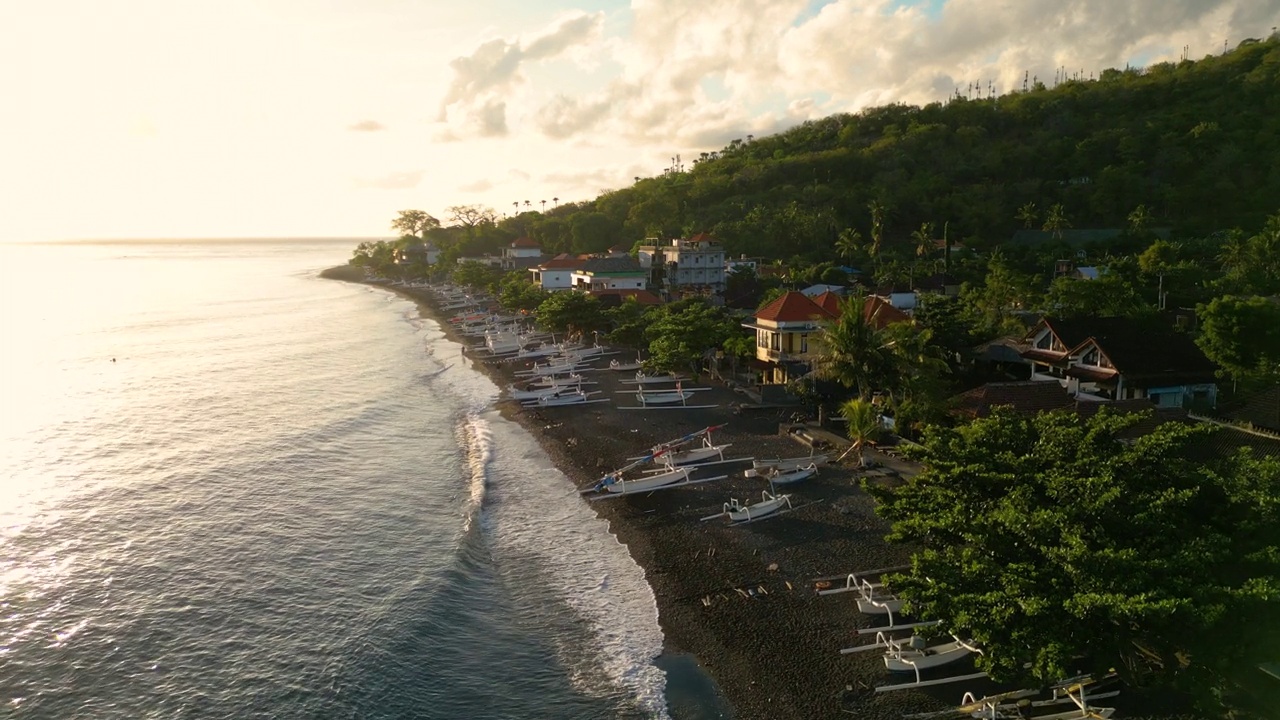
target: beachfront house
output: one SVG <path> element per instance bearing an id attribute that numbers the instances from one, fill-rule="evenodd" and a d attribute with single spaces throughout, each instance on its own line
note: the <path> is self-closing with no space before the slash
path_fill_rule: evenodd
<path id="1" fill-rule="evenodd" d="M 769 303 L 756 312 L 752 320 L 742 326 L 756 331 L 756 357 L 751 366 L 758 372 L 761 384 L 784 384 L 803 376 L 812 370 L 812 365 L 820 353 L 819 341 L 823 322 L 839 318 L 843 307 L 841 296 L 829 291 L 812 298 L 799 291 L 791 291 Z M 894 323 L 911 321 L 910 316 L 894 307 L 882 298 L 868 295 L 863 304 L 863 315 L 867 322 L 877 329 L 883 329 Z"/>
<path id="2" fill-rule="evenodd" d="M 571 287 L 580 290 L 645 289 L 648 281 L 648 272 L 632 257 L 605 257 L 585 259 L 579 267 L 570 272 Z"/>
<path id="3" fill-rule="evenodd" d="M 687 239 L 672 239 L 665 246 L 655 238 L 637 248 L 637 258 L 642 268 L 659 269 L 654 275 L 663 290 L 671 296 L 682 296 L 687 294 L 722 295 L 727 275 L 724 250 L 720 242 L 709 234 L 701 233 Z"/>
<path id="4" fill-rule="evenodd" d="M 433 265 L 438 262 L 440 252 L 432 242 L 428 241 L 424 243 L 415 243 L 408 245 L 403 248 L 395 250 L 393 255 L 396 265 L 407 266 L 416 264 Z"/>
<path id="5" fill-rule="evenodd" d="M 817 339 L 824 321 L 834 320 L 837 316 L 801 292 L 791 291 L 770 302 L 756 312 L 751 322 L 743 323 L 743 327 L 754 330 L 756 335 L 756 359 L 752 365 L 760 374 L 760 384 L 784 384 L 809 372 L 813 361 L 819 353 Z"/>
<path id="6" fill-rule="evenodd" d="M 514 240 L 502 250 L 501 267 L 505 270 L 523 270 L 532 268 L 539 264 L 543 259 L 542 251 L 538 243 L 530 238 L 522 236 Z"/>
<path id="7" fill-rule="evenodd" d="M 586 259 L 576 255 L 562 254 L 550 259 L 545 259 L 535 266 L 528 269 L 532 276 L 532 281 L 545 291 L 569 290 L 573 287 L 572 273 L 582 267 Z"/>
<path id="8" fill-rule="evenodd" d="M 1031 367 L 1031 380 L 1055 380 L 1076 398 L 1088 400 L 1147 399 L 1160 408 L 1179 407 L 1202 410 L 1213 408 L 1217 402 L 1216 368 L 1190 337 L 1171 328 L 1152 327 L 1127 318 L 1111 317 L 1064 320 L 1046 317 L 1030 331 L 1020 354 Z"/>

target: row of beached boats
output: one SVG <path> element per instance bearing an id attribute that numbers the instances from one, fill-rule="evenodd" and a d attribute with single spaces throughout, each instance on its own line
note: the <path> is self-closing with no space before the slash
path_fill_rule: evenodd
<path id="1" fill-rule="evenodd" d="M 854 593 L 858 612 L 887 619 L 887 624 L 856 630 L 859 636 L 874 635 L 874 641 L 840 649 L 840 653 L 848 655 L 879 652 L 892 681 L 875 688 L 876 693 L 978 680 L 988 677 L 986 673 L 975 669 L 958 674 L 934 676 L 933 670 L 946 668 L 967 658 L 984 653 L 972 641 L 954 636 L 939 636 L 938 631 L 944 624 L 939 620 L 902 621 L 903 599 L 891 590 L 885 579 L 890 573 L 907 570 L 907 565 L 860 571 L 842 576 L 815 579 L 815 587 L 819 595 Z M 1015 690 L 979 697 L 966 692 L 958 706 L 942 711 L 905 716 L 911 718 L 971 717 L 992 720 L 1083 720 L 1112 717 L 1115 708 L 1094 706 L 1093 702 L 1117 696 L 1120 691 L 1114 687 L 1115 675 L 1099 677 L 1084 676 L 1065 680 L 1048 688 Z"/>

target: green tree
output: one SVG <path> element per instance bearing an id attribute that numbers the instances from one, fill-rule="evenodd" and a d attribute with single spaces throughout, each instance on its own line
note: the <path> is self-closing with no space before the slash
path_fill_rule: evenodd
<path id="1" fill-rule="evenodd" d="M 621 304 L 603 311 L 611 329 L 605 340 L 611 344 L 636 349 L 647 347 L 646 331 L 656 310 L 651 310 L 642 305 L 632 297 L 628 297 Z"/>
<path id="2" fill-rule="evenodd" d="M 1064 277 L 1055 279 L 1048 290 L 1043 304 L 1045 313 L 1062 318 L 1120 316 L 1133 317 L 1150 313 L 1155 309 L 1142 299 L 1133 286 L 1118 276 L 1106 273 L 1093 280 Z"/>
<path id="3" fill-rule="evenodd" d="M 1152 221 L 1152 214 L 1145 204 L 1139 204 L 1127 217 L 1128 223 L 1131 234 L 1138 236 L 1143 234 Z"/>
<path id="4" fill-rule="evenodd" d="M 501 275 L 496 269 L 479 262 L 467 262 L 456 265 L 452 273 L 452 279 L 455 283 L 479 289 L 485 289 L 497 283 Z"/>
<path id="5" fill-rule="evenodd" d="M 814 364 L 817 376 L 822 379 L 833 380 L 848 388 L 855 390 L 859 399 L 869 399 L 874 391 L 881 388 L 890 381 L 893 362 L 880 331 L 865 318 L 865 298 L 851 297 L 842 301 L 839 318 L 823 323 L 819 340 L 821 349 Z"/>
<path id="6" fill-rule="evenodd" d="M 561 332 L 580 337 L 590 332 L 606 328 L 606 320 L 599 302 L 595 296 L 579 292 L 567 291 L 553 293 L 539 305 L 535 313 L 538 326 L 545 330 L 553 332 Z"/>
<path id="7" fill-rule="evenodd" d="M 846 265 L 852 266 L 854 257 L 862 250 L 862 238 L 861 234 L 857 229 L 851 228 L 846 228 L 840 232 L 836 243 L 835 248 L 840 257 L 845 261 Z"/>
<path id="8" fill-rule="evenodd" d="M 857 454 L 860 467 L 866 467 L 867 462 L 864 450 L 867 443 L 876 441 L 882 431 L 882 427 L 879 412 L 873 404 L 860 398 L 851 398 L 840 406 L 840 414 L 847 424 L 847 434 L 853 444 L 852 448 Z"/>
<path id="9" fill-rule="evenodd" d="M 915 616 L 944 619 L 946 630 L 984 648 L 976 663 L 999 681 L 1048 683 L 1082 672 L 1118 671 L 1129 683 L 1173 685 L 1220 713 L 1241 670 L 1273 657 L 1280 633 L 1280 462 L 1241 454 L 1206 458 L 1204 450 L 1213 427 L 1168 423 L 1135 440 L 1124 438 L 1144 414 L 1116 415 L 1103 411 L 1085 420 L 1073 412 L 1045 413 L 1029 419 L 1002 412 L 959 428 L 929 431 L 918 454 L 926 469 L 897 488 L 866 487 L 879 500 L 878 513 L 891 522 L 890 540 L 918 546 L 909 571 L 887 578 Z"/>
<path id="10" fill-rule="evenodd" d="M 710 350 L 722 347 L 726 339 L 742 333 L 740 326 L 720 308 L 714 307 L 699 299 L 691 299 L 665 306 L 646 331 L 646 336 L 649 340 L 650 364 L 657 369 L 669 371 L 688 368 L 696 375 L 700 370 L 701 363 Z"/>
<path id="11" fill-rule="evenodd" d="M 1209 358 L 1219 365 L 1226 374 L 1235 380 L 1280 382 L 1280 303 L 1273 299 L 1258 297 L 1223 296 L 1196 308 L 1201 327 L 1196 342 Z"/>
<path id="12" fill-rule="evenodd" d="M 755 339 L 744 333 L 739 333 L 729 337 L 723 341 L 722 348 L 725 355 L 730 360 L 732 373 L 735 378 L 738 372 L 740 363 L 745 360 L 755 357 L 756 348 Z"/>
<path id="13" fill-rule="evenodd" d="M 873 201 L 868 204 L 868 209 L 871 219 L 871 244 L 867 249 L 873 260 L 878 261 L 882 247 L 887 211 L 886 205 L 878 201 Z"/>
<path id="14" fill-rule="evenodd" d="M 1023 227 L 1027 229 L 1032 228 L 1039 218 L 1038 208 L 1034 202 L 1027 202 L 1020 207 L 1016 216 L 1017 219 L 1023 222 Z"/>
<path id="15" fill-rule="evenodd" d="M 536 310 L 548 297 L 548 293 L 532 282 L 524 271 L 515 271 L 505 274 L 499 283 L 498 298 L 501 306 L 509 310 L 531 312 Z"/>
<path id="16" fill-rule="evenodd" d="M 741 309 L 753 309 L 757 308 L 765 288 L 761 282 L 756 272 L 750 267 L 741 266 L 735 268 L 726 275 L 725 286 L 723 294 L 726 306 Z"/>
<path id="17" fill-rule="evenodd" d="M 391 223 L 391 228 L 398 231 L 402 234 L 415 236 L 421 240 L 428 231 L 440 228 L 440 222 L 435 218 L 421 210 L 400 210 L 398 215 Z"/>
<path id="18" fill-rule="evenodd" d="M 1049 207 L 1042 230 L 1051 233 L 1054 239 L 1061 239 L 1063 230 L 1072 227 L 1066 216 L 1064 207 L 1060 202 Z"/>

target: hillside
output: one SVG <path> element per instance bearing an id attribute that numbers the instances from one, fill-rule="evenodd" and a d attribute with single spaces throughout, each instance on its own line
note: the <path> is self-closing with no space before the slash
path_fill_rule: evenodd
<path id="1" fill-rule="evenodd" d="M 1021 227 L 1041 228 L 1048 208 L 1061 203 L 1066 228 L 1123 228 L 1139 204 L 1148 208 L 1147 226 L 1169 228 L 1176 237 L 1202 236 L 1227 227 L 1258 228 L 1277 208 L 1280 178 L 1280 37 L 1261 41 L 1246 41 L 1227 54 L 1139 69 L 1107 70 L 1097 80 L 1069 81 L 1050 89 L 1036 82 L 1028 90 L 981 100 L 958 98 L 921 107 L 893 105 L 811 121 L 775 136 L 747 138 L 623 189 L 606 192 L 594 200 L 515 216 L 484 232 L 441 229 L 442 241 L 455 240 L 469 251 L 493 248 L 517 233 L 530 234 L 549 251 L 591 251 L 657 234 L 675 235 L 707 230 L 724 241 L 730 253 L 778 258 L 832 259 L 832 246 L 842 230 L 854 227 L 865 240 L 872 236 L 870 202 L 884 206 L 884 249 L 905 243 L 922 223 L 934 223 L 936 237 L 946 223 L 952 238 L 980 248 L 1004 243 Z M 1019 211 L 1034 202 L 1033 220 Z"/>

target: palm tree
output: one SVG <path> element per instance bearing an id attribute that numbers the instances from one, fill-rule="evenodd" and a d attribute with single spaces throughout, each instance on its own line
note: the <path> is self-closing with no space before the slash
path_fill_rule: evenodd
<path id="1" fill-rule="evenodd" d="M 519 201 L 512 202 L 515 209 L 513 212 L 513 216 L 517 214 L 518 214 L 519 202 Z"/>
<path id="2" fill-rule="evenodd" d="M 933 238 L 934 224 L 926 222 L 921 224 L 920 228 L 912 233 L 912 237 L 916 242 L 915 255 L 919 258 L 923 258 L 927 256 L 933 248 Z"/>
<path id="3" fill-rule="evenodd" d="M 861 247 L 862 238 L 860 233 L 857 229 L 851 228 L 847 228 L 841 232 L 834 247 L 840 255 L 848 264 L 852 265 L 852 258 Z"/>
<path id="4" fill-rule="evenodd" d="M 525 200 L 524 203 L 527 208 L 531 206 L 531 201 L 527 200 Z"/>
<path id="5" fill-rule="evenodd" d="M 1042 230 L 1051 232 L 1054 239 L 1061 239 L 1063 229 L 1070 228 L 1071 224 L 1066 217 L 1062 203 L 1056 203 L 1049 208 Z"/>
<path id="6" fill-rule="evenodd" d="M 817 377 L 836 381 L 848 388 L 856 389 L 859 398 L 866 399 L 870 398 L 875 386 L 884 380 L 889 361 L 879 332 L 865 317 L 865 298 L 853 297 L 842 301 L 840 316 L 836 320 L 825 323 L 820 336 L 821 350 L 815 363 Z"/>
<path id="7" fill-rule="evenodd" d="M 540 200 L 542 211 L 543 212 L 545 213 L 545 206 L 547 201 L 545 200 Z"/>
<path id="8" fill-rule="evenodd" d="M 1031 229 L 1038 219 L 1038 210 L 1034 202 L 1026 202 L 1019 210 L 1015 218 L 1024 222 L 1024 228 Z"/>
<path id="9" fill-rule="evenodd" d="M 878 201 L 873 200 L 867 205 L 871 215 L 871 237 L 872 241 L 869 251 L 873 257 L 878 259 L 883 239 L 883 234 L 886 210 L 885 206 Z"/>
<path id="10" fill-rule="evenodd" d="M 847 422 L 847 434 L 853 444 L 850 450 L 858 452 L 859 466 L 865 468 L 867 463 L 863 449 L 868 442 L 873 442 L 879 435 L 882 428 L 878 410 L 871 402 L 858 398 L 853 398 L 842 404 L 840 408 L 840 414 Z"/>
<path id="11" fill-rule="evenodd" d="M 1149 210 L 1144 204 L 1139 204 L 1127 217 L 1130 231 L 1134 235 L 1141 235 L 1152 220 L 1152 216 Z"/>
<path id="12" fill-rule="evenodd" d="M 552 201 L 553 201 L 555 207 L 558 207 L 558 203 L 559 199 L 558 197 L 553 197 Z"/>

